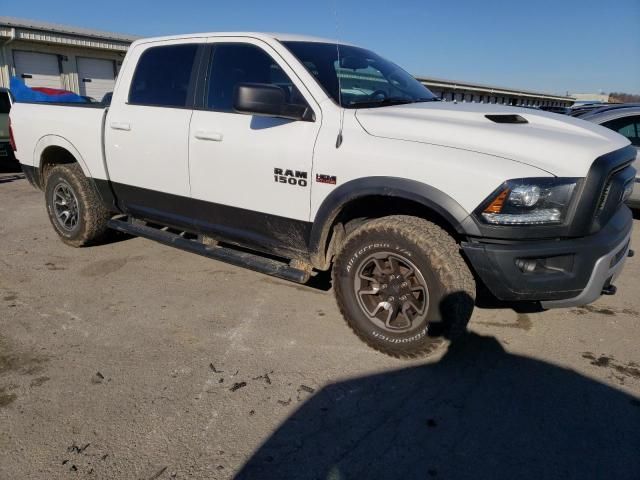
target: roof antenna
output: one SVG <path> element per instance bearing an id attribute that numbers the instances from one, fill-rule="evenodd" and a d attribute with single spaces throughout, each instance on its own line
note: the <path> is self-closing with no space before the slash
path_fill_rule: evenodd
<path id="1" fill-rule="evenodd" d="M 339 41 L 339 30 L 338 9 L 337 5 L 339 0 L 334 0 L 334 16 L 335 20 L 336 42 L 336 47 L 338 64 L 336 68 L 336 74 L 338 82 L 338 101 L 340 109 L 340 123 L 338 135 L 336 141 L 336 149 L 340 147 L 343 141 L 344 112 L 344 109 L 342 105 L 342 95 L 340 75 L 341 63 Z"/>

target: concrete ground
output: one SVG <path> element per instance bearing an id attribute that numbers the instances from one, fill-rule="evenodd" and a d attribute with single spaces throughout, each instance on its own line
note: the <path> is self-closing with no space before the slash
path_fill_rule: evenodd
<path id="1" fill-rule="evenodd" d="M 470 323 L 468 337 L 429 359 L 409 362 L 391 359 L 366 347 L 349 330 L 339 314 L 331 292 L 299 286 L 140 239 L 130 239 L 90 248 L 74 249 L 60 243 L 47 220 L 42 193 L 31 188 L 18 172 L 0 174 L 0 479 L 206 479 L 245 478 L 261 479 L 486 478 L 593 478 L 638 479 L 640 443 L 640 259 L 629 259 L 616 296 L 603 298 L 590 307 L 522 314 L 509 309 L 477 308 Z M 634 234 L 634 244 L 640 247 L 640 227 Z"/>

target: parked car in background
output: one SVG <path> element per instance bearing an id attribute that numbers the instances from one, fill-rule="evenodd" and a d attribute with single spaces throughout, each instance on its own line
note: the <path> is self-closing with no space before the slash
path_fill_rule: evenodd
<path id="1" fill-rule="evenodd" d="M 14 158 L 13 151 L 10 145 L 9 122 L 9 113 L 11 109 L 12 99 L 10 91 L 4 88 L 0 88 L 0 161 L 15 160 Z"/>
<path id="2" fill-rule="evenodd" d="M 553 106 L 542 106 L 541 105 L 540 110 L 554 113 L 563 114 L 568 114 L 571 112 L 571 108 L 569 107 Z"/>
<path id="3" fill-rule="evenodd" d="M 602 113 L 614 110 L 631 108 L 634 107 L 640 107 L 640 103 L 629 103 L 625 104 L 607 104 L 601 105 L 596 108 L 589 111 L 584 115 L 590 115 L 602 114 Z"/>
<path id="4" fill-rule="evenodd" d="M 113 92 L 108 92 L 102 98 L 100 103 L 104 106 L 109 106 L 111 103 Z"/>
<path id="5" fill-rule="evenodd" d="M 640 166 L 640 104 L 621 104 L 604 106 L 585 115 L 581 118 L 603 126 L 615 131 L 629 139 L 636 150 L 636 160 L 634 165 L 636 169 Z M 627 202 L 632 208 L 640 208 L 640 176 L 636 173 L 635 186 L 633 193 Z"/>
<path id="6" fill-rule="evenodd" d="M 580 117 L 584 115 L 609 104 L 601 103 L 594 103 L 592 104 L 585 104 L 571 107 L 570 111 L 567 113 L 571 116 L 576 117 Z"/>

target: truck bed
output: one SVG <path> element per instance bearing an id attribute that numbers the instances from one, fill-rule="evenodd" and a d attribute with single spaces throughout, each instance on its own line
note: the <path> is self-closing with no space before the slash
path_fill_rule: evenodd
<path id="1" fill-rule="evenodd" d="M 56 148 L 63 146 L 75 155 L 87 177 L 102 179 L 108 179 L 103 158 L 103 131 L 106 108 L 100 104 L 50 103 L 21 103 L 14 104 L 11 113 L 12 127 L 17 147 L 16 158 L 24 165 L 39 168 L 42 153 L 47 147 Z M 28 150 L 25 146 L 35 146 Z"/>

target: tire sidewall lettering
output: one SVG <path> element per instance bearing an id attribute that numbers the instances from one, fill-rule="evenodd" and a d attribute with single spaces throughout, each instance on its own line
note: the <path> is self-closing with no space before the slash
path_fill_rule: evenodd
<path id="1" fill-rule="evenodd" d="M 422 330 L 409 337 L 391 338 L 377 330 L 371 330 L 370 332 L 371 336 L 375 338 L 392 344 L 396 344 L 411 343 L 419 340 L 425 337 L 428 333 L 428 326 L 425 326 Z"/>
<path id="2" fill-rule="evenodd" d="M 357 265 L 357 261 L 364 255 L 376 249 L 381 249 L 390 250 L 411 258 L 413 258 L 413 252 L 398 245 L 384 242 L 374 242 L 376 243 L 371 243 L 364 246 L 354 253 L 346 263 L 346 272 L 351 274 L 353 267 Z"/>

